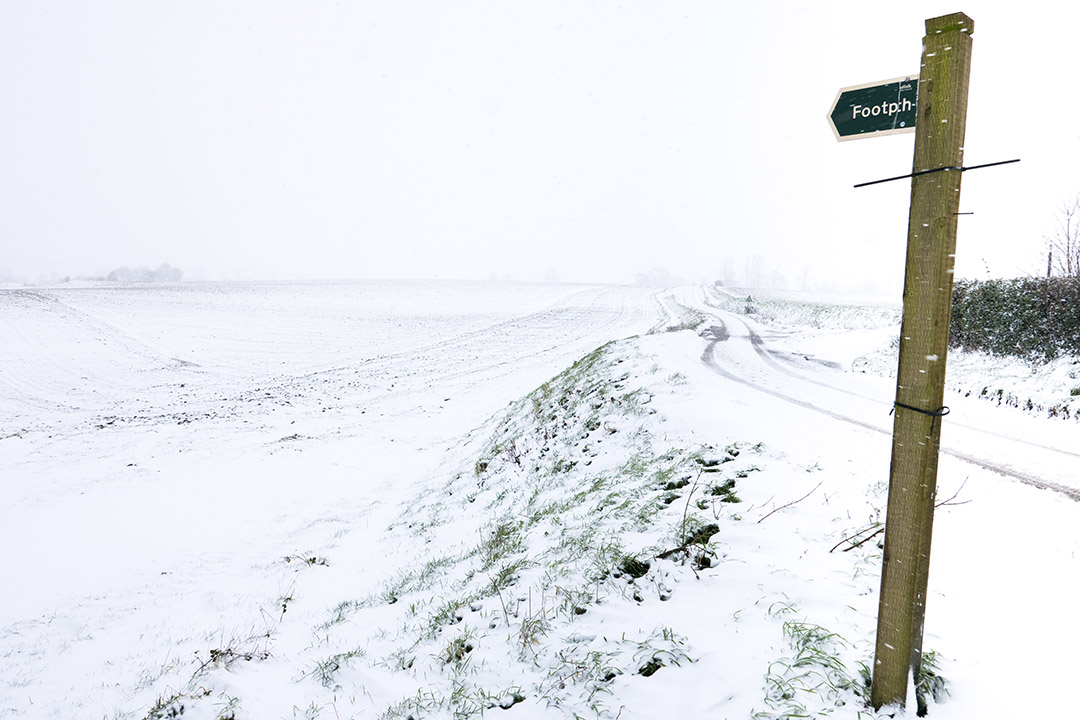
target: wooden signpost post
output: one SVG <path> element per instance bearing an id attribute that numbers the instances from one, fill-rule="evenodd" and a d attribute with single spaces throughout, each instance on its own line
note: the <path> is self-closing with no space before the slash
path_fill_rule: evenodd
<path id="1" fill-rule="evenodd" d="M 952 293 L 973 27 L 973 21 L 961 12 L 927 20 L 917 91 L 914 153 L 897 388 L 877 634 L 871 700 L 874 707 L 905 704 L 908 683 L 921 669 L 922 643 L 942 417 L 948 410 L 942 406 Z M 846 122 L 871 121 L 893 108 L 903 109 L 903 98 L 879 100 L 876 106 L 849 95 L 846 106 L 837 106 L 845 96 L 842 90 L 829 116 L 838 139 L 842 139 L 834 114 Z M 881 134 L 872 130 L 852 131 L 854 137 Z"/>
<path id="2" fill-rule="evenodd" d="M 891 466 L 872 692 L 873 705 L 905 704 L 908 679 L 920 672 L 925 609 L 943 406 L 944 382 L 951 307 L 973 29 L 973 21 L 961 12 L 926 21 L 912 173 L 941 169 L 912 178 L 912 185 Z"/>

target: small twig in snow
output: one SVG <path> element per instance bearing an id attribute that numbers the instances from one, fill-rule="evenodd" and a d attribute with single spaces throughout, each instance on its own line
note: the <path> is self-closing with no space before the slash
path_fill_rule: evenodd
<path id="1" fill-rule="evenodd" d="M 504 613 L 504 617 L 507 625 L 509 628 L 510 624 L 509 617 L 503 597 L 501 593 L 501 589 L 494 583 L 497 593 Z"/>
<path id="2" fill-rule="evenodd" d="M 966 477 L 954 494 L 946 500 L 936 503 L 934 507 L 938 507 L 950 505 L 959 505 L 971 502 L 972 501 L 968 500 L 957 502 L 953 502 L 966 484 L 968 478 Z"/>
<path id="3" fill-rule="evenodd" d="M 775 499 L 774 495 L 767 500 L 760 505 L 760 506 L 756 504 L 752 504 L 746 508 L 745 512 L 748 513 L 758 507 L 763 507 L 771 503 Z"/>
<path id="4" fill-rule="evenodd" d="M 845 552 L 864 543 L 864 542 L 880 533 L 883 529 L 882 523 L 876 522 L 869 526 L 861 529 L 850 535 L 844 537 L 835 545 L 830 549 L 830 553 L 834 551 L 846 542 L 851 543 L 852 540 L 870 531 L 877 531 L 856 543 L 851 544 L 851 547 L 845 548 Z"/>
<path id="5" fill-rule="evenodd" d="M 823 481 L 817 484 L 812 490 L 802 497 L 780 506 L 774 509 L 758 520 L 757 522 L 760 523 L 768 517 L 777 512 L 800 502 L 808 497 L 822 485 Z"/>
<path id="6" fill-rule="evenodd" d="M 686 522 L 690 501 L 694 493 L 698 487 L 700 478 L 703 470 L 699 470 L 698 474 L 690 488 L 684 508 L 681 531 L 681 543 L 684 548 L 686 545 Z"/>
<path id="7" fill-rule="evenodd" d="M 843 552 L 846 552 L 858 547 L 867 542 L 871 539 L 884 532 L 885 527 L 881 527 L 873 533 L 857 542 L 852 544 L 847 548 L 845 548 Z"/>

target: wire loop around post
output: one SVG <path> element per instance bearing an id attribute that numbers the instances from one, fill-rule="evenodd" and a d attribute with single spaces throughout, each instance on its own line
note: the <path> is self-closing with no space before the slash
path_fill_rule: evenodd
<path id="1" fill-rule="evenodd" d="M 932 411 L 926 410 L 909 405 L 896 401 L 889 414 L 892 415 L 896 408 L 900 408 L 929 416 L 932 418 L 931 427 L 932 434 L 934 427 L 934 422 L 939 418 L 949 414 L 950 410 L 946 405 Z"/>

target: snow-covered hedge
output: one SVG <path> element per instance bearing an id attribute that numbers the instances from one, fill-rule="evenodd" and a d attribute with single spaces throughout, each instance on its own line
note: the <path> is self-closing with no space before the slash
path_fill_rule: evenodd
<path id="1" fill-rule="evenodd" d="M 1049 361 L 1060 355 L 1080 355 L 1080 277 L 1064 278 L 1024 278 L 1007 280 L 957 281 L 954 287 L 950 334 L 950 346 L 964 350 L 1019 357 L 1030 361 Z"/>

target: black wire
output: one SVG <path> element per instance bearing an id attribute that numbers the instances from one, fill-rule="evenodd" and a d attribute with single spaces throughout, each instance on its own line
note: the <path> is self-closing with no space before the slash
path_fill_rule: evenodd
<path id="1" fill-rule="evenodd" d="M 943 406 L 933 411 L 925 410 L 898 402 L 894 402 L 894 408 L 897 407 L 909 410 L 934 417 L 941 417 L 949 414 L 950 410 L 947 406 Z"/>
<path id="2" fill-rule="evenodd" d="M 893 408 L 890 411 L 890 415 L 894 412 L 896 408 L 901 408 L 929 416 L 932 418 L 931 427 L 931 433 L 934 433 L 934 424 L 938 418 L 942 417 L 949 414 L 950 410 L 946 405 L 932 411 L 926 410 L 912 406 L 896 401 Z"/>
<path id="3" fill-rule="evenodd" d="M 951 166 L 914 172 L 909 174 L 887 178 L 885 179 L 867 182 L 854 185 L 855 188 L 859 188 L 906 178 L 912 178 L 924 175 L 951 170 L 965 171 L 1019 162 L 1021 159 L 1012 159 L 1014 160 L 1001 161 L 965 167 Z"/>

